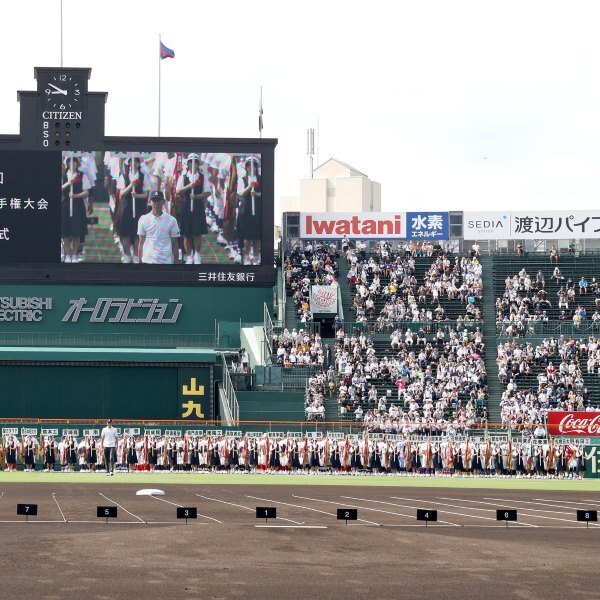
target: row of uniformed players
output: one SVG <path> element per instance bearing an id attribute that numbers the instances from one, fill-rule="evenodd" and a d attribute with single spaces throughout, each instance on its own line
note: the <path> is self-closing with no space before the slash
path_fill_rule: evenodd
<path id="1" fill-rule="evenodd" d="M 563 477 L 576 474 L 582 477 L 586 469 L 584 447 L 564 444 L 501 441 L 503 442 L 436 441 L 401 439 L 346 438 L 341 439 L 276 437 L 265 435 L 261 437 L 185 436 L 180 437 L 150 436 L 125 436 L 120 439 L 117 450 L 117 465 L 130 470 L 146 468 L 196 471 L 200 469 L 283 470 L 316 470 L 388 472 L 435 475 L 465 474 L 507 476 L 544 476 Z M 26 436 L 21 443 L 17 437 L 9 435 L 4 438 L 2 446 L 6 470 L 15 470 L 19 456 L 26 470 L 34 470 L 36 457 L 42 459 L 44 470 L 53 471 L 59 465 L 65 470 L 86 469 L 91 471 L 104 469 L 104 457 L 99 442 L 92 436 L 86 436 L 79 441 L 73 436 L 67 436 L 58 441 L 52 436 L 46 436 L 40 445 L 34 436 Z"/>

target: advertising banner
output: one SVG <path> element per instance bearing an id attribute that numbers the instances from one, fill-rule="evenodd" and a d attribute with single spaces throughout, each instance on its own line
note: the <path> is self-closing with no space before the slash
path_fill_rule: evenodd
<path id="1" fill-rule="evenodd" d="M 600 238 L 600 211 L 533 211 L 508 212 L 500 211 L 463 212 L 463 238 L 469 240 L 486 240 L 509 239 L 523 240 L 528 239 L 561 239 Z"/>
<path id="2" fill-rule="evenodd" d="M 262 306 L 271 291 L 267 288 L 252 288 L 244 290 L 244 294 L 230 294 L 226 289 L 208 288 L 199 296 L 196 289 L 180 287 L 174 288 L 154 286 L 114 286 L 4 285 L 0 294 L 0 336 L 5 333 L 33 333 L 50 332 L 54 334 L 119 334 L 128 333 L 192 334 L 215 333 L 215 321 L 230 321 L 232 313 L 238 315 L 245 321 L 256 322 L 262 318 Z M 239 337 L 239 320 L 236 330 Z M 205 310 L 204 306 L 210 306 L 210 310 Z"/>
<path id="3" fill-rule="evenodd" d="M 321 285 L 311 285 L 310 302 L 310 308 L 313 313 L 322 313 L 337 314 L 338 309 L 337 305 L 338 295 L 338 289 L 337 285 L 329 285 L 325 286 Z"/>
<path id="4" fill-rule="evenodd" d="M 423 240 L 449 240 L 449 217 L 447 212 L 408 212 L 406 216 L 407 230 L 406 239 Z"/>
<path id="5" fill-rule="evenodd" d="M 351 239 L 449 239 L 449 218 L 447 212 L 423 212 L 365 213 L 361 212 L 351 213 L 300 213 L 300 236 L 304 239 L 340 239 L 345 236 Z"/>
<path id="6" fill-rule="evenodd" d="M 585 446 L 586 470 L 585 478 L 600 478 L 600 446 Z"/>
<path id="7" fill-rule="evenodd" d="M 209 420 L 213 419 L 213 402 L 211 370 L 209 367 L 195 367 L 193 368 L 181 367 L 178 370 L 178 419 L 201 420 Z"/>
<path id="8" fill-rule="evenodd" d="M 600 412 L 582 412 L 550 411 L 548 414 L 548 434 L 552 436 L 571 436 L 600 437 Z"/>

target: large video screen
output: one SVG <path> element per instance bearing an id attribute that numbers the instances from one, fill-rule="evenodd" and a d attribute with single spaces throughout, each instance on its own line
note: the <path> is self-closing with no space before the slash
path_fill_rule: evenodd
<path id="1" fill-rule="evenodd" d="M 164 265 L 261 265 L 263 260 L 262 243 L 262 226 L 263 216 L 261 155 L 242 153 L 207 153 L 200 149 L 184 152 L 145 152 L 119 151 L 62 153 L 61 203 L 60 246 L 61 262 L 70 265 L 85 263 Z"/>
<path id="2" fill-rule="evenodd" d="M 4 282 L 90 283 L 109 284 L 265 286 L 274 284 L 274 145 L 258 140 L 218 140 L 108 138 L 100 151 L 51 152 L 0 148 L 0 279 Z"/>

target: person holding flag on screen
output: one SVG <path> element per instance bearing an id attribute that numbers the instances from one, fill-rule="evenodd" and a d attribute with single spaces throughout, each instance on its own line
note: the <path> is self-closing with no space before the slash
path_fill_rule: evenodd
<path id="1" fill-rule="evenodd" d="M 138 222 L 141 216 L 148 212 L 147 207 L 149 194 L 152 182 L 151 177 L 146 174 L 142 168 L 142 162 L 139 156 L 125 158 L 125 165 L 117 183 L 117 190 L 119 194 L 119 209 L 116 221 L 116 227 L 123 249 L 123 255 L 121 261 L 126 264 L 138 261 Z"/>
<path id="2" fill-rule="evenodd" d="M 181 174 L 176 186 L 176 193 L 182 197 L 182 202 L 179 213 L 181 233 L 184 237 L 185 259 L 185 264 L 201 264 L 201 255 L 202 237 L 208 233 L 205 202 L 211 191 L 205 191 L 207 183 L 203 168 L 204 164 L 197 153 L 189 153 L 186 162 L 186 171 Z"/>
<path id="3" fill-rule="evenodd" d="M 238 184 L 239 192 L 239 203 L 237 225 L 237 235 L 243 257 L 243 264 L 250 265 L 259 265 L 261 261 L 261 239 L 262 217 L 261 182 L 260 171 L 261 167 L 259 158 L 254 155 L 249 155 L 244 162 L 245 175 Z"/>

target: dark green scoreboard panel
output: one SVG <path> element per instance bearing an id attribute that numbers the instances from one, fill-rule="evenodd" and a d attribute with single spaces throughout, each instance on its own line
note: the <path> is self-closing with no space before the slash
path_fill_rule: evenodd
<path id="1" fill-rule="evenodd" d="M 0 418 L 24 418 L 101 419 L 110 417 L 122 419 L 142 420 L 157 419 L 172 420 L 176 419 L 209 420 L 213 418 L 213 365 L 185 365 L 179 366 L 143 365 L 135 364 L 117 366 L 113 364 L 83 366 L 23 365 L 1 365 L 2 397 L 0 401 Z"/>

